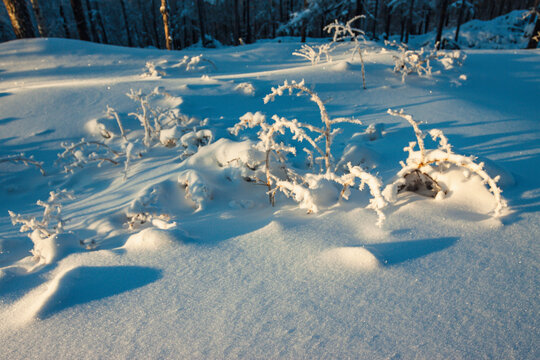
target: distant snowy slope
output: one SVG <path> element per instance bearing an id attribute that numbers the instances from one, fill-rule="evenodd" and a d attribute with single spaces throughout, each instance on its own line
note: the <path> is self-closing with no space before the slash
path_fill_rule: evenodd
<path id="1" fill-rule="evenodd" d="M 458 45 L 463 49 L 525 49 L 535 23 L 529 25 L 529 18 L 525 16 L 528 11 L 516 10 L 507 14 L 485 21 L 475 19 L 463 24 L 460 29 L 458 40 Z M 426 34 L 411 37 L 410 44 L 414 47 L 428 46 L 434 44 L 435 34 L 435 30 Z M 448 28 L 443 30 L 443 38 L 454 40 L 456 28 Z"/>

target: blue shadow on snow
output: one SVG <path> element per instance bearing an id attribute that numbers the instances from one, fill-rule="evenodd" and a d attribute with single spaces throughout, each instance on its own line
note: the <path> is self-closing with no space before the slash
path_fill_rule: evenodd
<path id="1" fill-rule="evenodd" d="M 364 248 L 371 252 L 384 266 L 389 266 L 394 265 L 419 258 L 435 252 L 443 250 L 455 244 L 460 239 L 456 237 L 449 237 L 445 238 L 424 239 L 420 240 L 395 242 L 365 245 Z"/>
<path id="2" fill-rule="evenodd" d="M 161 278 L 163 271 L 148 267 L 130 266 L 96 267 L 81 266 L 73 269 L 69 271 L 60 279 L 57 290 L 46 302 L 37 314 L 39 318 L 44 319 L 73 306 L 86 303 L 120 294 L 149 284 Z"/>

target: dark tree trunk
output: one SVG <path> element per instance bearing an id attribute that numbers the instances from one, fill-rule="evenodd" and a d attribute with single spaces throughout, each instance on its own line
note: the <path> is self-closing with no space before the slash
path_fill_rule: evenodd
<path id="1" fill-rule="evenodd" d="M 253 42 L 253 34 L 251 24 L 251 17 L 250 0 L 246 0 L 245 3 L 246 23 L 246 43 L 250 44 L 251 43 Z"/>
<path id="2" fill-rule="evenodd" d="M 462 24 L 463 19 L 463 15 L 465 6 L 465 0 L 461 0 L 461 4 L 458 15 L 458 20 L 455 35 L 455 39 L 454 37 L 455 42 L 458 42 L 459 33 L 461 24 Z"/>
<path id="3" fill-rule="evenodd" d="M 108 40 L 106 32 L 106 29 L 104 25 L 103 20 L 101 16 L 101 11 L 99 6 L 99 2 L 94 2 L 96 14 L 96 20 L 98 23 L 101 29 L 99 32 L 100 34 L 102 43 L 108 44 Z"/>
<path id="4" fill-rule="evenodd" d="M 159 12 L 159 8 L 156 5 L 156 0 L 152 0 L 150 4 L 151 8 L 152 26 L 152 31 L 154 39 L 154 43 L 155 43 L 157 48 L 162 48 L 159 35 L 158 34 L 158 23 L 156 13 Z"/>
<path id="5" fill-rule="evenodd" d="M 429 27 L 431 16 L 431 9 L 428 8 L 426 11 L 425 15 L 424 24 L 424 33 L 427 33 L 429 31 Z"/>
<path id="6" fill-rule="evenodd" d="M 385 1 L 384 6 L 384 13 L 386 14 L 385 18 L 384 31 L 385 32 L 384 39 L 387 40 L 390 35 L 390 27 L 392 23 L 392 9 Z"/>
<path id="7" fill-rule="evenodd" d="M 413 16 L 414 0 L 410 0 L 410 5 L 408 14 L 407 25 L 405 41 L 405 43 L 408 43 L 409 37 L 409 35 L 412 30 L 412 20 Z"/>
<path id="8" fill-rule="evenodd" d="M 87 10 L 88 8 L 89 18 L 90 29 L 92 36 L 92 41 L 97 42 L 100 40 L 97 33 L 97 28 L 96 28 L 94 12 L 91 6 L 90 0 L 85 0 L 86 6 Z M 35 1 L 37 0 L 33 0 L 31 1 Z"/>
<path id="9" fill-rule="evenodd" d="M 170 26 L 170 21 L 169 17 L 170 11 L 167 1 L 168 0 L 161 0 L 161 4 L 160 11 L 162 15 L 163 18 L 164 30 L 166 45 L 167 50 L 172 50 L 172 36 Z"/>
<path id="10" fill-rule="evenodd" d="M 439 23 L 438 23 L 436 39 L 435 40 L 437 49 L 440 49 L 441 46 L 442 30 L 443 32 L 444 22 L 446 15 L 448 4 L 448 0 L 440 0 L 439 13 Z"/>
<path id="11" fill-rule="evenodd" d="M 133 43 L 130 30 L 129 27 L 129 23 L 126 8 L 125 0 L 121 0 L 120 2 L 124 24 L 125 29 L 127 37 L 129 47 L 133 47 Z"/>
<path id="12" fill-rule="evenodd" d="M 203 47 L 206 47 L 205 28 L 205 14 L 204 1 L 202 0 L 197 0 L 198 15 L 199 23 L 199 28 L 201 43 Z"/>
<path id="13" fill-rule="evenodd" d="M 375 2 L 374 17 L 372 27 L 372 37 L 374 38 L 376 37 L 376 33 L 378 14 L 378 7 L 379 1 L 377 0 Z"/>
<path id="14" fill-rule="evenodd" d="M 233 18 L 234 24 L 233 28 L 234 38 L 234 43 L 235 45 L 239 45 L 240 33 L 240 22 L 239 5 L 239 1 L 237 0 L 233 0 Z"/>
<path id="15" fill-rule="evenodd" d="M 27 38 L 32 38 L 36 36 L 32 23 L 29 11 L 24 0 L 3 0 L 5 6 L 12 24 L 13 28 L 15 34 L 18 39 Z"/>
<path id="16" fill-rule="evenodd" d="M 301 35 L 301 42 L 304 43 L 306 42 L 307 32 L 307 20 L 304 19 L 302 22 Z M 303 8 L 305 11 L 308 7 L 308 1 L 306 0 L 304 0 L 303 4 Z"/>
<path id="17" fill-rule="evenodd" d="M 151 20 L 149 16 L 145 16 L 148 12 L 145 4 L 148 4 L 148 0 L 140 0 L 137 4 L 139 14 L 141 14 L 139 19 L 143 26 L 144 38 L 144 46 L 151 46 L 158 47 L 155 41 L 151 33 L 151 27 L 149 21 Z M 150 8 L 152 8 L 152 3 L 150 3 Z"/>
<path id="18" fill-rule="evenodd" d="M 62 24 L 65 35 L 66 38 L 70 38 L 72 37 L 68 27 L 67 25 L 67 21 L 65 15 L 64 9 L 62 5 L 60 3 L 59 8 L 59 10 L 60 16 L 62 20 Z"/>
<path id="19" fill-rule="evenodd" d="M 537 16 L 537 20 L 532 34 L 527 46 L 527 49 L 536 49 L 538 45 L 539 41 L 540 33 L 540 16 Z"/>
<path id="20" fill-rule="evenodd" d="M 405 33 L 405 30 L 406 20 L 403 16 L 401 19 L 400 40 L 400 42 L 403 42 Z"/>
<path id="21" fill-rule="evenodd" d="M 85 13 L 82 4 L 81 0 L 70 0 L 73 12 L 74 17 L 75 19 L 80 40 L 90 41 L 90 38 L 86 22 Z"/>
<path id="22" fill-rule="evenodd" d="M 387 16 L 386 14 L 385 32 L 385 40 L 388 40 L 390 33 L 391 22 L 392 16 L 390 9 L 388 7 Z"/>
<path id="23" fill-rule="evenodd" d="M 38 0 L 31 0 L 31 2 L 37 22 L 38 28 L 39 33 L 41 37 L 47 37 L 48 33 L 47 24 L 40 7 Z"/>
<path id="24" fill-rule="evenodd" d="M 365 13 L 364 5 L 364 1 L 362 0 L 356 0 L 356 4 L 355 13 L 356 16 L 360 15 L 364 15 Z"/>

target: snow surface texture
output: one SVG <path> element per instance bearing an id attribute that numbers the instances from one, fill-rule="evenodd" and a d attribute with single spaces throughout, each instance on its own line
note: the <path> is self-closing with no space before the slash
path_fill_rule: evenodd
<path id="1" fill-rule="evenodd" d="M 36 167 L 8 161 L 0 163 L 0 339 L 3 358 L 216 358 L 517 359 L 540 359 L 538 270 L 540 225 L 540 124 L 537 106 L 540 68 L 540 51 L 468 51 L 464 66 L 425 78 L 411 77 L 404 83 L 392 73 L 394 52 L 369 43 L 364 52 L 368 89 L 362 89 L 361 64 L 346 53 L 333 52 L 333 63 L 310 65 L 292 54 L 298 42 L 266 42 L 238 48 L 211 49 L 200 58 L 200 49 L 181 53 L 118 48 L 68 40 L 18 40 L 0 45 L 0 159 L 23 153 L 43 165 L 46 176 Z M 274 114 L 321 127 L 321 113 L 308 97 L 277 97 L 266 105 L 261 98 L 286 80 L 303 80 L 323 101 L 330 118 L 355 117 L 365 125 L 347 124 L 332 138 L 333 164 L 343 172 L 350 166 L 366 169 L 389 185 L 408 155 L 402 150 L 416 140 L 414 131 L 404 120 L 387 114 L 387 109 L 402 109 L 422 123 L 422 130 L 442 129 L 456 153 L 479 156 L 489 176 L 496 177 L 510 209 L 499 218 L 490 216 L 497 202 L 480 178 L 451 168 L 437 177 L 448 191 L 444 199 L 434 199 L 408 192 L 398 194 L 395 202 L 382 209 L 386 217 L 382 227 L 375 226 L 378 216 L 369 207 L 372 197 L 369 191 L 350 190 L 349 200 L 338 200 L 341 187 L 323 183 L 316 214 L 306 214 L 294 200 L 278 195 L 275 208 L 269 205 L 266 187 L 244 180 L 264 175 L 264 154 L 256 148 L 258 129 L 245 129 L 235 137 L 228 132 L 245 113 L 261 111 L 269 118 Z M 82 138 L 105 143 L 119 152 L 119 164 L 88 162 L 68 173 L 54 162 L 64 150 L 60 143 L 77 143 Z M 48 233 L 31 239 L 12 224 L 7 210 L 23 219 L 41 219 L 50 191 L 72 190 L 74 198 L 65 197 L 55 219 L 42 226 Z M 132 90 L 149 94 L 158 87 L 172 96 L 160 99 L 158 121 L 150 117 L 148 138 L 140 121 L 144 111 L 126 95 Z M 295 156 L 286 157 L 289 166 L 317 173 L 313 158 L 298 145 Z M 204 74 L 173 66 L 193 62 L 207 66 Z M 157 76 L 140 76 L 147 63 L 156 65 Z M 173 113 L 181 125 L 173 125 L 159 116 Z M 38 242 L 42 262 L 30 253 Z M 52 226 L 61 220 L 63 232 Z"/>

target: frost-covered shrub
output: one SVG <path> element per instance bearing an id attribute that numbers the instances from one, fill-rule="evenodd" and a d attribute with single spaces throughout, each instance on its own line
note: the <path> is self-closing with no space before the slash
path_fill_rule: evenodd
<path id="1" fill-rule="evenodd" d="M 401 73 L 403 83 L 409 74 L 415 73 L 420 77 L 432 77 L 433 61 L 438 61 L 443 67 L 445 71 L 451 69 L 455 66 L 461 66 L 466 58 L 465 54 L 458 50 L 446 51 L 434 49 L 428 50 L 422 48 L 418 51 L 414 50 L 410 50 L 406 44 L 386 41 L 385 44 L 393 47 L 397 47 L 399 51 L 397 55 L 393 55 L 394 63 L 394 72 Z"/>
<path id="2" fill-rule="evenodd" d="M 399 44 L 394 41 L 392 42 L 385 41 L 386 45 L 397 47 L 399 51 L 398 55 L 393 55 L 394 65 L 394 72 L 401 73 L 402 78 L 402 82 L 405 82 L 405 78 L 412 73 L 416 73 L 421 77 L 431 77 L 432 73 L 432 69 L 430 61 L 435 58 L 435 49 L 432 50 L 426 53 L 423 47 L 419 51 L 409 50 L 407 45 L 403 43 Z"/>
<path id="3" fill-rule="evenodd" d="M 72 193 L 64 189 L 65 190 L 51 191 L 47 201 L 38 200 L 37 205 L 44 208 L 43 213 L 40 219 L 36 217 L 28 217 L 8 211 L 13 225 L 22 224 L 20 228 L 20 232 L 28 232 L 34 246 L 31 252 L 39 264 L 49 264 L 55 259 L 64 248 L 78 245 L 73 236 L 61 236 L 64 230 L 65 221 L 62 217 L 62 202 L 73 199 L 74 198 Z"/>
<path id="4" fill-rule="evenodd" d="M 272 88 L 271 93 L 265 96 L 264 101 L 265 104 L 271 101 L 274 101 L 276 96 L 281 96 L 286 92 L 292 96 L 295 91 L 297 96 L 305 95 L 309 96 L 309 99 L 317 105 L 320 111 L 322 126 L 318 127 L 307 124 L 300 125 L 310 131 L 317 134 L 317 138 L 313 139 L 307 137 L 301 138 L 308 140 L 315 150 L 321 156 L 316 160 L 323 159 L 326 171 L 331 170 L 332 157 L 331 148 L 333 139 L 341 130 L 333 126 L 342 123 L 347 123 L 362 124 L 359 120 L 352 118 L 337 118 L 331 119 L 328 114 L 323 102 L 317 94 L 305 86 L 304 81 L 298 83 L 294 81 L 290 83 L 286 81 L 283 84 L 275 88 Z M 324 146 L 317 146 L 316 143 L 324 141 Z"/>
<path id="5" fill-rule="evenodd" d="M 331 62 L 332 60 L 330 53 L 333 49 L 333 43 L 326 43 L 328 44 L 315 45 L 311 46 L 307 44 L 303 44 L 300 49 L 293 52 L 292 55 L 302 57 L 310 61 L 312 65 L 318 64 L 321 60 L 324 55 L 326 62 Z"/>
<path id="6" fill-rule="evenodd" d="M 141 76 L 142 77 L 147 77 L 152 78 L 159 79 L 167 75 L 165 69 L 158 64 L 155 63 L 151 61 L 147 61 L 145 67 Z"/>
<path id="7" fill-rule="evenodd" d="M 124 179 L 127 179 L 129 168 L 132 160 L 140 158 L 154 146 L 159 144 L 169 148 L 176 148 L 180 154 L 182 160 L 196 153 L 201 146 L 207 145 L 213 141 L 213 133 L 207 129 L 198 129 L 198 126 L 206 126 L 206 120 L 201 121 L 181 113 L 179 107 L 183 99 L 171 95 L 161 87 L 157 87 L 149 93 L 145 93 L 141 90 L 135 91 L 131 89 L 127 96 L 139 105 L 136 111 L 127 114 L 138 120 L 143 130 L 142 140 L 139 132 L 132 131 L 128 133 L 124 127 L 121 117 L 114 108 L 107 106 L 104 118 L 90 120 L 86 125 L 87 129 L 98 137 L 103 137 L 102 141 L 83 139 L 76 143 L 63 143 L 64 152 L 60 153 L 56 163 L 61 165 L 66 173 L 73 173 L 75 169 L 84 167 L 92 163 L 97 163 L 99 167 L 106 162 L 115 165 L 124 164 Z"/>
<path id="8" fill-rule="evenodd" d="M 498 217 L 506 206 L 506 202 L 501 195 L 502 191 L 497 185 L 500 176 L 490 177 L 484 169 L 484 163 L 476 163 L 474 157 L 455 154 L 445 135 L 438 129 L 433 129 L 429 133 L 433 141 L 438 141 L 438 149 L 426 149 L 424 142 L 426 135 L 419 127 L 419 123 L 413 119 L 411 115 L 405 114 L 402 110 L 398 112 L 390 109 L 388 113 L 393 116 L 397 116 L 403 118 L 413 127 L 417 141 L 410 142 L 408 147 L 403 148 L 408 152 L 408 157 L 405 163 L 401 162 L 402 168 L 397 174 L 396 179 L 393 183 L 387 185 L 383 193 L 385 198 L 390 202 L 395 202 L 398 193 L 404 191 L 413 191 L 439 198 L 443 198 L 447 192 L 436 179 L 436 174 L 452 166 L 456 166 L 465 170 L 467 178 L 472 173 L 478 175 L 494 197 L 496 204 L 493 214 Z M 414 149 L 418 144 L 418 150 Z"/>
<path id="9" fill-rule="evenodd" d="M 365 33 L 360 29 L 353 27 L 352 24 L 356 21 L 366 16 L 363 15 L 359 15 L 349 20 L 345 23 L 342 23 L 335 19 L 333 23 L 329 24 L 324 27 L 324 30 L 333 36 L 332 45 L 336 46 L 340 44 L 345 44 L 348 42 L 352 42 L 354 46 L 351 52 L 352 60 L 357 53 L 361 62 L 361 66 L 363 86 L 364 90 L 366 88 L 365 73 L 365 67 L 362 52 L 363 50 L 360 45 L 360 40 L 364 40 Z"/>
<path id="10" fill-rule="evenodd" d="M 7 157 L 0 158 L 0 164 L 3 163 L 19 163 L 27 166 L 31 166 L 31 165 L 35 167 L 40 171 L 42 175 L 46 175 L 45 171 L 43 167 L 43 162 L 36 161 L 33 157 L 33 156 L 26 157 L 24 153 L 20 153 L 20 154 L 5 156 Z"/>
<path id="11" fill-rule="evenodd" d="M 181 172 L 178 176 L 177 181 L 180 186 L 184 189 L 186 198 L 192 200 L 196 205 L 196 211 L 201 211 L 207 201 L 212 199 L 212 193 L 210 189 L 206 184 L 203 177 L 196 171 L 191 169 Z"/>
<path id="12" fill-rule="evenodd" d="M 146 225 L 151 225 L 160 229 L 170 229 L 176 227 L 176 222 L 172 221 L 170 216 L 162 211 L 158 206 L 160 201 L 160 197 L 163 197 L 163 190 L 159 185 L 149 187 L 143 190 L 136 199 L 131 202 L 129 207 L 126 212 L 126 218 L 125 225 L 131 230 L 142 227 Z"/>
<path id="13" fill-rule="evenodd" d="M 322 153 L 315 141 L 305 132 L 304 128 L 306 125 L 300 123 L 295 119 L 291 120 L 275 115 L 271 118 L 272 122 L 268 122 L 265 115 L 259 112 L 253 114 L 248 112 L 240 118 L 240 122 L 236 124 L 233 128 L 229 129 L 232 134 L 237 135 L 242 128 L 249 128 L 260 127 L 258 134 L 259 142 L 254 147 L 265 154 L 265 179 L 263 180 L 257 178 L 251 179 L 257 183 L 267 185 L 270 203 L 274 206 L 275 200 L 275 192 L 279 187 L 280 177 L 275 175 L 271 165 L 271 155 L 280 163 L 285 164 L 284 154 L 289 153 L 296 154 L 296 148 L 292 146 L 288 146 L 281 142 L 277 142 L 275 136 L 278 134 L 285 134 L 286 129 L 290 131 L 293 135 L 293 139 L 301 142 L 305 139 L 321 153 Z M 280 170 L 285 173 L 285 177 L 290 179 L 291 175 L 297 180 L 298 176 L 292 173 L 283 165 Z"/>
<path id="14" fill-rule="evenodd" d="M 183 58 L 180 62 L 172 66 L 174 68 L 179 68 L 189 72 L 206 72 L 212 69 L 217 71 L 217 67 L 214 62 L 200 54 L 200 55 L 191 57 L 186 55 Z"/>
<path id="15" fill-rule="evenodd" d="M 175 127 L 179 127 L 178 131 L 183 132 L 189 131 L 187 127 L 194 127 L 202 123 L 194 118 L 180 113 L 178 106 L 182 102 L 181 98 L 174 97 L 167 93 L 162 87 L 157 87 L 149 93 L 143 93 L 141 89 L 137 91 L 131 89 L 127 96 L 140 105 L 138 111 L 130 113 L 129 115 L 138 119 L 144 130 L 143 144 L 148 148 L 157 143 L 161 143 L 166 146 L 174 146 L 173 142 L 169 141 L 174 130 L 169 130 Z M 161 131 L 168 132 L 162 136 Z M 168 139 L 163 142 L 162 139 Z"/>
<path id="16" fill-rule="evenodd" d="M 382 224 L 384 217 L 381 209 L 387 204 L 381 194 L 381 182 L 374 176 L 368 173 L 358 166 L 353 166 L 349 163 L 343 175 L 337 175 L 332 164 L 333 158 L 331 148 L 334 136 L 342 130 L 334 127 L 341 123 L 347 123 L 361 124 L 359 120 L 351 118 L 330 118 L 322 101 L 316 93 L 306 87 L 303 82 L 297 83 L 293 81 L 274 88 L 264 99 L 265 103 L 274 100 L 276 96 L 282 96 L 286 91 L 291 95 L 308 95 L 311 101 L 315 102 L 320 110 L 322 126 L 315 126 L 300 122 L 296 119 L 289 120 L 274 114 L 270 121 L 261 112 L 251 113 L 246 113 L 234 127 L 229 129 L 232 134 L 237 135 L 241 129 L 259 127 L 258 135 L 259 141 L 254 147 L 265 155 L 265 179 L 252 177 L 250 181 L 267 186 L 270 203 L 274 205 L 276 192 L 279 191 L 299 203 L 300 208 L 304 208 L 310 213 L 318 211 L 318 198 L 328 192 L 326 184 L 336 183 L 343 187 L 339 196 L 348 199 L 349 189 L 355 186 L 355 179 L 360 179 L 360 191 L 367 183 L 373 197 L 368 207 L 376 211 L 379 217 L 378 225 Z M 298 143 L 307 142 L 313 150 L 303 149 L 309 154 L 313 162 L 324 163 L 324 171 L 316 174 L 295 169 L 287 163 L 286 154 L 296 155 L 297 151 L 296 146 L 277 140 L 277 135 L 285 135 L 286 131 L 292 135 L 292 140 Z"/>
<path id="17" fill-rule="evenodd" d="M 250 96 L 255 94 L 255 88 L 251 83 L 247 82 L 243 82 L 241 83 L 240 83 L 234 87 L 234 90 Z"/>
<path id="18" fill-rule="evenodd" d="M 106 162 L 116 165 L 118 165 L 122 158 L 125 158 L 126 153 L 123 153 L 102 142 L 83 139 L 76 143 L 67 143 L 63 142 L 61 145 L 64 149 L 63 153 L 58 154 L 58 158 L 55 163 L 62 166 L 65 173 L 73 173 L 76 168 L 82 168 L 93 162 L 97 163 L 99 167 Z"/>

